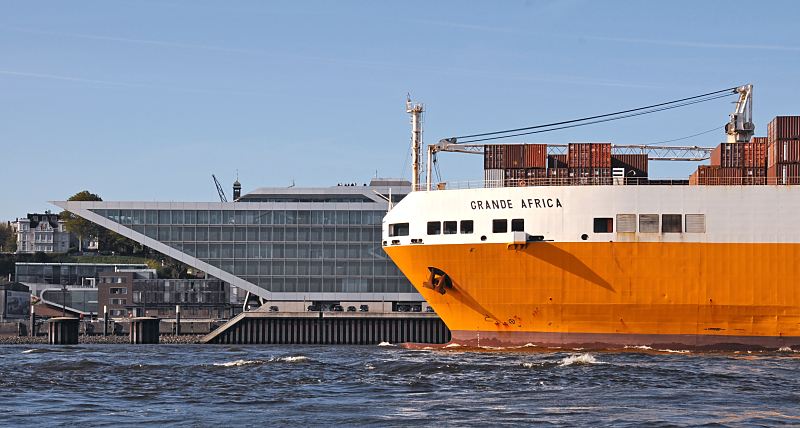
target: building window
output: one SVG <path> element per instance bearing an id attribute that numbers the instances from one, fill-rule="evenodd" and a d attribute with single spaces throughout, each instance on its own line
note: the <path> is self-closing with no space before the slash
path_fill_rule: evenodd
<path id="1" fill-rule="evenodd" d="M 506 233 L 508 229 L 507 228 L 507 220 L 505 219 L 494 219 L 492 223 L 492 229 L 493 233 Z"/>
<path id="2" fill-rule="evenodd" d="M 685 214 L 685 229 L 687 233 L 705 233 L 705 214 Z"/>
<path id="3" fill-rule="evenodd" d="M 443 227 L 444 234 L 456 234 L 457 232 L 457 221 L 444 221 L 444 229 Z"/>
<path id="4" fill-rule="evenodd" d="M 427 225 L 427 234 L 430 235 L 437 235 L 441 233 L 441 222 L 428 222 Z"/>
<path id="5" fill-rule="evenodd" d="M 511 231 L 514 232 L 520 232 L 524 231 L 524 219 L 512 219 L 511 222 Z"/>
<path id="6" fill-rule="evenodd" d="M 594 233 L 613 233 L 613 218 L 594 218 L 593 229 Z"/>
<path id="7" fill-rule="evenodd" d="M 389 236 L 409 236 L 409 223 L 398 223 L 396 224 L 389 224 Z"/>
<path id="8" fill-rule="evenodd" d="M 473 232 L 473 220 L 462 220 L 460 223 L 460 229 L 462 234 L 472 234 Z"/>
<path id="9" fill-rule="evenodd" d="M 682 214 L 664 214 L 662 217 L 662 233 L 682 233 Z"/>
<path id="10" fill-rule="evenodd" d="M 127 294 L 127 288 L 123 287 L 112 287 L 109 289 L 109 293 L 112 294 L 116 294 L 123 295 Z"/>
<path id="11" fill-rule="evenodd" d="M 110 304 L 113 305 L 125 305 L 127 301 L 128 300 L 124 299 L 114 298 L 115 299 L 110 299 Z"/>
<path id="12" fill-rule="evenodd" d="M 621 233 L 624 232 L 636 232 L 636 214 L 617 214 L 616 218 L 617 226 L 617 232 Z"/>
<path id="13" fill-rule="evenodd" d="M 642 233 L 659 233 L 659 214 L 639 214 L 639 231 Z"/>

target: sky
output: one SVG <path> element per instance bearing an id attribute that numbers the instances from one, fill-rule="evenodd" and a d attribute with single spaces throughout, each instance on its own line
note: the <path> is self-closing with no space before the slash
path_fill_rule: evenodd
<path id="1" fill-rule="evenodd" d="M 0 157 L 5 178 L 0 185 L 0 219 L 9 220 L 56 207 L 48 203 L 87 189 L 107 200 L 144 201 L 218 201 L 211 174 L 216 174 L 229 196 L 232 182 L 238 177 L 245 192 L 264 186 L 328 186 L 343 182 L 367 183 L 371 177 L 410 177 L 410 122 L 405 110 L 406 93 L 425 105 L 424 139 L 427 144 L 452 136 L 528 126 L 638 107 L 753 82 L 756 135 L 766 135 L 766 124 L 776 115 L 800 114 L 800 34 L 797 30 L 800 2 L 698 1 L 643 2 L 637 1 L 405 1 L 401 2 L 333 1 L 86 0 L 78 2 L 0 0 Z M 713 146 L 726 138 L 721 130 L 732 109 L 732 97 L 632 119 L 518 138 L 507 142 L 563 144 L 572 141 L 609 141 L 619 144 L 644 144 L 692 135 L 720 126 L 720 130 L 683 141 L 679 144 Z M 447 153 L 438 157 L 442 181 L 481 180 L 481 156 Z M 651 163 L 651 176 L 685 177 L 697 166 L 694 162 Z"/>

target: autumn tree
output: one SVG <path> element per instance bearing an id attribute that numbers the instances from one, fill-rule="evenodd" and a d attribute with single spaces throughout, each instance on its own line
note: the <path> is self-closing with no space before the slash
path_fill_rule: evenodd
<path id="1" fill-rule="evenodd" d="M 60 219 L 65 221 L 65 229 L 78 237 L 78 245 L 79 251 L 82 251 L 82 245 L 85 238 L 99 238 L 102 231 L 101 227 L 85 219 L 65 210 L 59 214 Z M 86 190 L 84 190 L 68 198 L 68 201 L 102 201 L 99 195 L 94 194 Z"/>
<path id="2" fill-rule="evenodd" d="M 16 237 L 16 233 L 13 227 L 10 224 L 6 223 L 4 224 L 0 224 L 0 252 L 15 252 L 17 248 Z"/>

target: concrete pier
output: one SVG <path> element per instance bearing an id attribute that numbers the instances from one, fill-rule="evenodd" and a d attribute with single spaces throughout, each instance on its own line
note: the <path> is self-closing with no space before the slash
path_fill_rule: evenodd
<path id="1" fill-rule="evenodd" d="M 160 326 L 160 319 L 153 317 L 139 317 L 130 319 L 130 344 L 159 344 Z"/>
<path id="2" fill-rule="evenodd" d="M 49 343 L 52 345 L 64 345 L 77 344 L 78 342 L 79 328 L 79 322 L 78 318 L 70 317 L 57 317 L 55 318 L 51 318 L 48 322 L 48 331 Z"/>
<path id="3" fill-rule="evenodd" d="M 378 313 L 346 312 L 316 312 L 282 313 L 254 311 L 240 314 L 202 339 L 204 343 L 237 344 L 343 344 L 366 345 L 384 342 L 395 343 L 423 343 L 440 344 L 449 342 L 451 337 L 450 331 L 435 313 Z"/>

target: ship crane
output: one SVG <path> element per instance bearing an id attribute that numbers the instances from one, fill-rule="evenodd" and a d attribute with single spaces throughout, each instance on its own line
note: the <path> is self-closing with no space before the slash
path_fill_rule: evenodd
<path id="1" fill-rule="evenodd" d="M 617 154 L 647 154 L 649 160 L 666 161 L 702 161 L 710 158 L 712 148 L 695 146 L 665 146 L 643 145 L 612 145 L 612 153 Z M 457 143 L 454 138 L 441 139 L 437 144 L 428 145 L 427 160 L 428 165 L 426 179 L 426 188 L 430 191 L 432 186 L 431 168 L 438 152 L 453 152 L 483 155 L 485 144 L 481 143 Z M 548 154 L 566 154 L 568 144 L 548 144 Z M 514 143 L 520 145 L 525 143 Z"/>
<path id="2" fill-rule="evenodd" d="M 740 143 L 749 142 L 754 133 L 755 128 L 752 116 L 752 98 L 753 84 L 748 84 L 736 88 L 734 92 L 740 95 L 735 104 L 734 112 L 730 114 L 730 121 L 725 125 L 725 129 L 728 136 L 727 143 Z"/>

